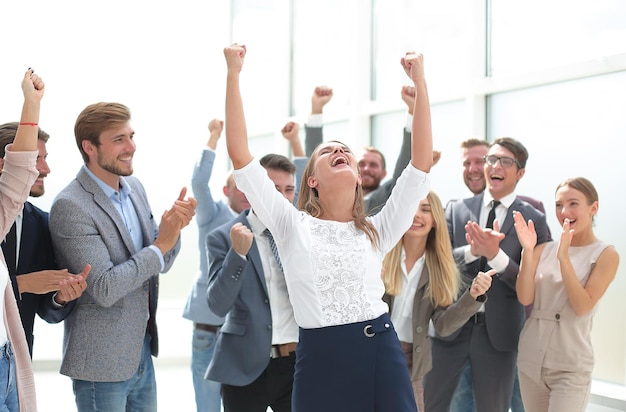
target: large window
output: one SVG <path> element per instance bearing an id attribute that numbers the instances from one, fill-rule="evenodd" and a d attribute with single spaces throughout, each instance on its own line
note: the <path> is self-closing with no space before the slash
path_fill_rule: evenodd
<path id="1" fill-rule="evenodd" d="M 623 160 L 626 149 L 626 125 L 623 120 L 626 109 L 626 71 L 618 73 L 493 95 L 490 99 L 488 112 L 490 137 L 507 135 L 519 139 L 529 150 L 529 159 L 525 174 L 518 186 L 518 193 L 541 199 L 546 207 L 547 217 L 553 236 L 557 240 L 561 230 L 555 216 L 554 203 L 554 194 L 557 184 L 569 177 L 583 176 L 591 180 L 599 192 L 600 206 L 596 221 L 595 232 L 600 239 L 615 245 L 620 252 L 626 250 L 622 226 L 614 223 L 622 220 L 623 210 L 623 196 L 621 190 L 615 190 L 622 186 L 621 179 L 626 173 L 626 167 Z M 623 327 L 616 327 L 614 314 L 624 313 L 624 292 L 626 288 L 626 279 L 618 273 L 603 299 L 594 320 L 593 341 L 596 359 L 594 376 L 608 381 L 623 382 L 624 350 L 626 331 Z"/>
<path id="2" fill-rule="evenodd" d="M 481 1 L 433 0 L 255 0 L 155 2 L 140 7 L 130 1 L 110 0 L 105 6 L 72 0 L 7 2 L 2 7 L 4 19 L 0 30 L 5 56 L 0 67 L 0 121 L 15 121 L 22 98 L 18 83 L 25 68 L 32 65 L 48 82 L 40 124 L 52 136 L 48 144 L 51 174 L 47 179 L 47 194 L 33 202 L 47 211 L 55 195 L 73 179 L 82 162 L 73 138 L 73 124 L 82 107 L 98 101 L 119 101 L 131 107 L 136 137 L 135 173 L 145 185 L 156 217 L 169 207 L 183 185 L 189 186 L 193 165 L 208 140 L 207 124 L 213 117 L 223 117 L 225 70 L 222 48 L 232 42 L 245 43 L 249 50 L 242 76 L 242 92 L 253 153 L 258 156 L 270 151 L 289 155 L 288 147 L 279 130 L 289 118 L 305 123 L 314 86 L 324 84 L 333 88 L 336 94 L 325 110 L 325 139 L 340 139 L 356 149 L 370 143 L 385 152 L 391 173 L 399 150 L 406 109 L 400 97 L 401 86 L 409 82 L 398 61 L 408 49 L 423 53 L 432 109 L 434 145 L 443 155 L 432 171 L 433 188 L 444 201 L 469 195 L 460 178 L 459 143 L 470 136 L 489 139 L 508 134 L 526 143 L 530 152 L 527 174 L 520 183 L 519 192 L 540 198 L 548 208 L 548 220 L 554 234 L 559 230 L 550 207 L 555 184 L 568 176 L 586 175 L 597 185 L 602 200 L 596 228 L 599 236 L 625 253 L 619 180 L 626 172 L 622 157 L 625 152 L 626 74 L 626 2 L 619 0 Z M 595 318 L 594 341 L 597 362 L 594 377 L 624 384 L 626 332 L 613 315 L 625 313 L 626 266 L 622 265 Z M 181 309 L 198 267 L 198 239 L 194 223 L 184 230 L 182 251 L 173 269 L 161 278 L 161 300 Z M 222 138 L 211 185 L 218 197 L 230 165 Z"/>
<path id="3" fill-rule="evenodd" d="M 428 1 L 424 0 L 374 0 L 373 19 L 372 62 L 373 100 L 395 100 L 399 94 L 399 88 L 406 80 L 406 76 L 399 68 L 399 59 L 407 50 L 425 54 L 425 69 L 429 85 L 429 92 L 433 98 L 462 95 L 467 86 L 468 70 L 468 60 L 471 56 L 473 36 L 470 2 L 461 0 Z"/>
<path id="4" fill-rule="evenodd" d="M 508 76 L 541 70 L 608 56 L 625 53 L 626 35 L 626 2 L 619 0 L 552 0 L 548 1 L 532 0 L 521 2 L 489 0 L 491 16 L 490 22 L 491 34 L 489 38 L 491 46 L 490 76 Z"/>

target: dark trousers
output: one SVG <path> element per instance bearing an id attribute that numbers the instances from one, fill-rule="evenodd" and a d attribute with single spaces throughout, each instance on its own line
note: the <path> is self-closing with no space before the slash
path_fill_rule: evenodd
<path id="1" fill-rule="evenodd" d="M 269 406 L 275 412 L 290 412 L 294 372 L 296 357 L 295 353 L 292 353 L 288 356 L 272 359 L 271 358 L 268 366 L 258 378 L 250 384 L 245 386 L 222 385 L 222 401 L 225 412 L 265 412 Z"/>
<path id="2" fill-rule="evenodd" d="M 431 339 L 432 361 L 433 367 L 424 377 L 424 399 L 426 411 L 435 412 L 450 412 L 450 404 L 461 375 L 465 368 L 468 359 L 471 365 L 472 383 L 476 411 L 493 412 L 508 412 L 512 393 L 517 355 L 517 351 L 499 351 L 492 346 L 489 340 L 484 319 L 476 322 L 472 318 L 462 328 L 458 336 L 452 341 L 437 339 Z"/>
<path id="3" fill-rule="evenodd" d="M 380 317 L 370 321 L 313 329 L 300 329 L 300 337 L 297 349 L 297 361 L 294 381 L 293 404 L 293 412 L 347 412 L 351 411 L 368 412 L 417 412 L 416 405 L 404 354 L 387 313 Z"/>

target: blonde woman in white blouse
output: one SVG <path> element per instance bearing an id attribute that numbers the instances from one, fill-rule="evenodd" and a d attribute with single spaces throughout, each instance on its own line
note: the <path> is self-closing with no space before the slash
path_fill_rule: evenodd
<path id="1" fill-rule="evenodd" d="M 416 88 L 411 155 L 411 161 L 400 178 L 386 206 L 375 217 L 365 217 L 360 175 L 355 155 L 341 142 L 321 143 L 312 154 L 303 175 L 297 211 L 276 191 L 266 172 L 253 157 L 249 150 L 239 79 L 246 52 L 245 46 L 235 44 L 224 49 L 228 69 L 226 95 L 226 138 L 228 151 L 235 170 L 234 175 L 238 188 L 245 193 L 256 214 L 274 235 L 282 262 L 295 318 L 300 328 L 291 410 L 298 412 L 319 411 L 401 412 L 417 411 L 406 363 L 388 313 L 388 306 L 381 300 L 385 288 L 380 276 L 384 254 L 394 246 L 411 224 L 413 213 L 430 188 L 428 173 L 432 165 L 432 140 L 429 103 L 421 56 L 409 52 L 400 61 Z"/>

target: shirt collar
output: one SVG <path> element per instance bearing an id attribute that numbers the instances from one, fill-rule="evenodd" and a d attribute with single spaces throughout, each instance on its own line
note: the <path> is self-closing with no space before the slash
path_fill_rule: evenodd
<path id="1" fill-rule="evenodd" d="M 505 196 L 500 199 L 501 204 L 507 208 L 508 210 L 516 198 L 516 196 L 514 192 L 511 193 Z M 491 208 L 491 203 L 494 199 L 490 192 L 487 190 L 485 191 L 484 192 L 483 203 L 483 207 L 487 208 Z"/>
<path id="2" fill-rule="evenodd" d="M 113 196 L 117 196 L 118 192 L 99 178 L 85 165 L 83 165 L 83 168 L 86 172 L 96 183 L 109 199 Z M 129 184 L 125 180 L 121 175 L 120 178 L 120 191 L 123 196 L 128 196 L 132 191 Z"/>
<path id="3" fill-rule="evenodd" d="M 249 223 L 253 233 L 259 235 L 263 233 L 266 228 L 266 227 L 254 213 L 252 209 L 251 209 L 247 217 Z"/>

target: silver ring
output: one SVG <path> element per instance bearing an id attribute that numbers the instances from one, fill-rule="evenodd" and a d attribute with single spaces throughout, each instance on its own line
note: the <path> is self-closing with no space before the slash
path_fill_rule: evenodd
<path id="1" fill-rule="evenodd" d="M 373 325 L 366 325 L 363 330 L 365 336 L 367 337 L 371 337 L 375 336 L 375 333 L 373 332 L 368 331 L 371 330 L 372 326 Z"/>

